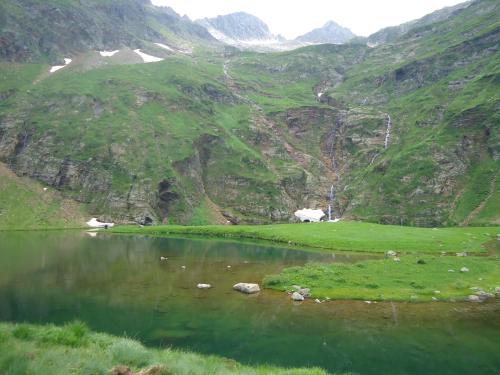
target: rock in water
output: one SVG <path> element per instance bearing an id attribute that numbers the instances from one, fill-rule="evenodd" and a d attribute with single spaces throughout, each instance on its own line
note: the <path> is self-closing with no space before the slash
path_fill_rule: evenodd
<path id="1" fill-rule="evenodd" d="M 302 288 L 297 292 L 300 294 L 305 298 L 311 297 L 310 296 L 310 289 L 308 288 Z"/>
<path id="2" fill-rule="evenodd" d="M 260 288 L 258 284 L 250 283 L 238 283 L 233 286 L 233 289 L 247 294 L 251 294 L 255 293 L 260 292 Z"/>
<path id="3" fill-rule="evenodd" d="M 479 296 L 475 295 L 469 295 L 467 299 L 470 302 L 481 302 L 481 300 Z"/>
<path id="4" fill-rule="evenodd" d="M 208 289 L 212 287 L 210 284 L 199 283 L 198 285 L 197 283 L 197 288 L 200 289 Z"/>
<path id="5" fill-rule="evenodd" d="M 292 295 L 292 300 L 297 301 L 302 301 L 304 300 L 304 296 L 298 292 L 294 292 Z"/>

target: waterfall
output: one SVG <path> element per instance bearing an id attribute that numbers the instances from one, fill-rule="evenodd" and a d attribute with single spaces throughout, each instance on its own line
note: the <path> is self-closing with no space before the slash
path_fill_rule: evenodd
<path id="1" fill-rule="evenodd" d="M 387 124 L 386 134 L 384 144 L 384 148 L 387 149 L 390 141 L 391 132 L 392 124 L 391 118 L 389 114 L 387 114 L 388 119 Z"/>
<path id="2" fill-rule="evenodd" d="M 331 185 L 330 194 L 330 204 L 328 206 L 328 220 L 331 221 L 332 219 L 332 208 L 334 196 L 334 187 L 335 186 Z"/>

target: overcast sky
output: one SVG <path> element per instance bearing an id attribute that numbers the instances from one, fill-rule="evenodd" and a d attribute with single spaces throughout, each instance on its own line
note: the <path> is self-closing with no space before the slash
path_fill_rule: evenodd
<path id="1" fill-rule="evenodd" d="M 367 36 L 386 26 L 397 25 L 407 21 L 421 17 L 435 10 L 462 2 L 464 0 L 152 0 L 153 4 L 170 6 L 178 13 L 182 15 L 186 14 L 193 20 L 206 17 L 213 17 L 238 11 L 244 11 L 260 18 L 268 25 L 273 33 L 282 35 L 288 38 L 294 38 L 320 26 L 332 19 L 344 27 L 350 28 L 356 35 Z"/>

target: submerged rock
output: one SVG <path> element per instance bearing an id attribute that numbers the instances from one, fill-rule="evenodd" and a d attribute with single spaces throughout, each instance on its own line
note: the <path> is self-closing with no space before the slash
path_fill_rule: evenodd
<path id="1" fill-rule="evenodd" d="M 197 283 L 197 288 L 200 289 L 207 289 L 212 288 L 211 284 L 209 284 L 199 283 L 198 285 Z"/>
<path id="2" fill-rule="evenodd" d="M 258 284 L 250 283 L 238 283 L 233 286 L 233 289 L 247 294 L 251 294 L 255 293 L 260 292 L 260 288 Z"/>
<path id="3" fill-rule="evenodd" d="M 472 302 L 481 302 L 481 300 L 479 296 L 475 295 L 470 295 L 467 297 L 467 301 Z"/>
<path id="4" fill-rule="evenodd" d="M 298 292 L 294 292 L 291 297 L 293 299 L 291 300 L 298 301 L 304 301 L 304 296 Z"/>

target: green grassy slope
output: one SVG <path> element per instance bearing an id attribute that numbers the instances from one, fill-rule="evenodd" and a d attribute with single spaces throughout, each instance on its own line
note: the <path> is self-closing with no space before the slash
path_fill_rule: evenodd
<path id="1" fill-rule="evenodd" d="M 110 335 L 91 332 L 83 323 L 76 322 L 62 327 L 48 326 L 39 326 L 24 324 L 19 325 L 4 323 L 0 324 L 0 372 L 5 375 L 40 374 L 66 375 L 70 374 L 107 374 L 117 366 L 125 366 L 131 368 L 134 372 L 160 375 L 203 374 L 305 374 L 327 374 L 323 370 L 315 368 L 307 369 L 286 369 L 269 366 L 251 367 L 242 365 L 233 360 L 212 356 L 203 356 L 192 353 L 168 349 L 160 350 L 146 348 L 135 340 L 115 337 Z"/>
<path id="2" fill-rule="evenodd" d="M 407 253 L 475 252 L 485 252 L 484 244 L 494 239 L 500 229 L 499 227 L 483 228 L 437 228 L 433 229 L 405 227 L 346 221 L 335 223 L 281 224 L 278 225 L 250 226 L 239 225 L 235 226 L 185 226 L 129 227 L 118 227 L 111 230 L 115 233 L 125 233 L 155 235 L 198 235 L 231 238 L 242 238 L 259 239 L 297 245 L 330 251 L 339 250 L 383 253 L 390 250 Z"/>
<path id="3" fill-rule="evenodd" d="M 343 264 L 333 264 L 329 265 L 313 264 L 302 267 L 289 268 L 282 271 L 280 275 L 266 277 L 263 284 L 267 287 L 284 291 L 293 289 L 292 284 L 310 288 L 314 298 L 405 301 L 420 302 L 457 300 L 461 301 L 466 300 L 468 296 L 479 290 L 495 295 L 495 288 L 500 284 L 500 263 L 498 259 L 477 257 L 420 256 L 403 256 L 397 262 L 390 258 L 383 260 L 359 262 L 353 265 Z M 460 272 L 465 267 L 468 272 Z"/>
<path id="4" fill-rule="evenodd" d="M 89 219 L 86 215 L 84 207 L 68 199 L 63 198 L 59 193 L 27 178 L 21 178 L 17 176 L 0 163 L 0 230 L 7 229 L 36 229 L 59 228 L 77 228 L 85 226 L 85 221 Z"/>
<path id="5" fill-rule="evenodd" d="M 0 159 L 17 172 L 37 179 L 88 205 L 90 212 L 124 222 L 200 224 L 210 222 L 258 223 L 287 222 L 296 209 L 308 206 L 326 209 L 331 184 L 336 188 L 335 211 L 347 217 L 383 223 L 427 226 L 496 224 L 500 219 L 495 205 L 499 183 L 493 183 L 498 175 L 499 127 L 499 103 L 498 82 L 500 54 L 496 49 L 500 27 L 497 1 L 481 0 L 443 21 L 418 28 L 392 42 L 372 49 L 360 44 L 313 46 L 283 53 L 222 52 L 197 46 L 192 54 L 164 52 L 162 63 L 138 64 L 132 51 L 124 49 L 122 57 L 107 61 L 91 51 L 75 52 L 73 64 L 51 75 L 43 57 L 37 65 L 0 63 Z M 140 46 L 153 55 L 162 53 L 145 38 Z M 389 114 L 393 123 L 387 149 L 384 145 Z M 173 31 L 165 27 L 153 29 L 167 38 Z M 161 27 L 153 21 L 148 27 Z"/>

